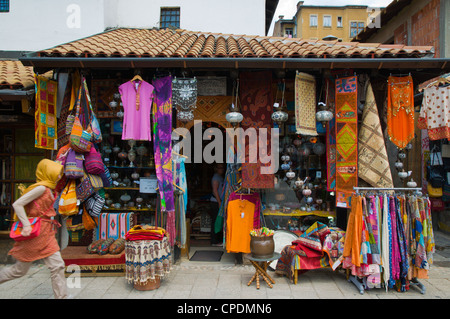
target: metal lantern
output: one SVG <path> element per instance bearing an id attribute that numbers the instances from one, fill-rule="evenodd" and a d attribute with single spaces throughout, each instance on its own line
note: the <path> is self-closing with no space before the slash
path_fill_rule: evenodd
<path id="1" fill-rule="evenodd" d="M 173 103 L 179 107 L 184 110 L 188 110 L 195 107 L 197 100 L 197 78 L 177 78 L 175 77 L 172 81 L 172 92 L 173 96 L 172 97 Z"/>
<path id="2" fill-rule="evenodd" d="M 240 112 L 234 111 L 233 111 L 226 114 L 226 120 L 231 124 L 234 126 L 237 126 L 243 120 L 243 116 Z"/>
<path id="3" fill-rule="evenodd" d="M 321 110 L 316 113 L 316 120 L 324 124 L 324 125 L 328 122 L 332 120 L 334 115 L 333 114 L 332 112 L 326 109 L 326 107 L 325 103 L 321 102 L 319 102 L 318 105 L 320 109 Z"/>
<path id="4" fill-rule="evenodd" d="M 286 173 L 286 177 L 289 179 L 293 179 L 295 176 L 295 172 L 291 171 L 293 170 L 291 169 Z"/>
<path id="5" fill-rule="evenodd" d="M 182 122 L 185 123 L 192 121 L 194 119 L 194 115 L 192 111 L 178 111 L 177 114 L 177 119 Z"/>
<path id="6" fill-rule="evenodd" d="M 288 114 L 282 110 L 278 110 L 274 112 L 273 112 L 271 117 L 274 122 L 279 125 L 280 125 L 287 121 L 288 119 Z"/>

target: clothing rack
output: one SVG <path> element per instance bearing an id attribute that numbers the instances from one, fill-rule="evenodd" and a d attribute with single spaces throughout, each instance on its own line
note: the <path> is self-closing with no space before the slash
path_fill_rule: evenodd
<path id="1" fill-rule="evenodd" d="M 388 187 L 384 188 L 370 187 L 354 187 L 356 195 L 359 195 L 361 190 L 362 191 L 413 191 L 421 194 L 422 189 L 418 187 L 414 188 L 406 187 L 408 188 L 396 187 Z M 350 274 L 348 269 L 347 275 L 348 281 L 353 283 L 357 288 L 359 290 L 360 294 L 364 294 L 365 287 L 363 283 L 358 280 L 356 276 Z M 416 278 L 412 278 L 410 281 L 410 285 L 417 286 L 422 295 L 426 293 L 426 287 Z"/>

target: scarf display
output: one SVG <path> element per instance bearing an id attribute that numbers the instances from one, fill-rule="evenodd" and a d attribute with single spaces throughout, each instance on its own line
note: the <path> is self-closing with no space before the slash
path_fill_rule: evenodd
<path id="1" fill-rule="evenodd" d="M 186 212 L 188 200 L 187 193 L 187 185 L 185 165 L 185 158 L 177 156 L 177 157 L 173 159 L 173 169 L 174 185 L 178 185 L 177 186 L 174 191 L 175 195 L 174 203 L 175 201 L 176 227 L 176 241 L 182 249 L 185 247 L 186 241 Z"/>
<path id="2" fill-rule="evenodd" d="M 36 93 L 35 98 L 35 147 L 50 150 L 57 150 L 58 143 L 57 130 L 57 82 L 47 79 L 42 76 L 35 75 L 35 89 Z"/>
<path id="3" fill-rule="evenodd" d="M 335 101 L 336 105 L 336 207 L 350 208 L 351 202 L 351 196 L 353 192 L 353 187 L 357 186 L 358 178 L 358 137 L 357 132 L 358 128 L 357 119 L 357 76 L 353 76 L 336 79 L 336 97 Z"/>
<path id="4" fill-rule="evenodd" d="M 163 277 L 170 272 L 172 266 L 170 245 L 167 237 L 165 237 L 161 240 L 148 240 L 126 241 L 125 246 L 125 259 L 126 279 L 129 283 L 140 284 L 145 283 L 150 280 L 154 280 L 157 277 Z"/>
<path id="5" fill-rule="evenodd" d="M 348 222 L 344 248 L 343 268 L 351 270 L 352 275 L 362 278 L 366 288 L 380 287 L 379 283 L 383 282 L 386 289 L 395 287 L 399 291 L 405 291 L 409 289 L 409 282 L 415 278 L 420 279 L 428 278 L 427 272 L 432 261 L 435 248 L 432 226 L 430 203 L 427 198 L 414 195 L 400 195 L 384 194 L 372 195 L 366 194 L 352 196 L 352 207 Z"/>
<path id="6" fill-rule="evenodd" d="M 369 83 L 366 89 L 366 99 L 362 117 L 361 125 L 359 129 L 358 146 L 358 177 L 369 183 L 373 187 L 390 188 L 394 187 L 385 144 L 384 137 L 382 132 L 380 120 L 376 103 L 371 84 Z"/>
<path id="7" fill-rule="evenodd" d="M 299 73 L 297 72 L 295 80 L 295 109 L 296 129 L 296 133 L 309 136 L 317 136 L 316 119 L 316 81 L 314 76 L 304 73 Z"/>
<path id="8" fill-rule="evenodd" d="M 448 139 L 450 142 L 450 86 L 443 87 L 435 86 L 424 89 L 424 93 L 418 123 L 418 128 L 428 130 L 428 135 L 431 141 L 432 140 Z"/>
<path id="9" fill-rule="evenodd" d="M 258 151 L 256 163 L 249 163 L 255 159 L 249 159 L 249 149 L 255 149 L 260 151 L 266 149 L 266 145 L 248 145 L 251 143 L 245 143 L 245 160 L 242 166 L 242 187 L 247 188 L 258 188 L 265 189 L 274 187 L 274 181 L 273 174 L 261 174 L 261 168 L 265 166 L 270 167 L 271 163 L 261 163 L 260 157 L 265 157 L 271 153 L 271 130 L 273 123 L 271 117 L 273 105 L 272 88 L 272 73 L 267 71 L 259 72 L 242 72 L 240 75 L 240 83 L 241 87 L 240 91 L 241 111 L 244 119 L 241 123 L 241 127 L 245 130 L 249 128 L 254 128 L 258 129 L 263 128 L 267 128 L 267 154 L 261 154 Z"/>
<path id="10" fill-rule="evenodd" d="M 414 137 L 414 95 L 413 80 L 411 76 L 399 77 L 390 76 L 388 79 L 387 108 L 387 130 L 389 138 L 397 147 L 401 149 L 405 148 Z"/>
<path id="11" fill-rule="evenodd" d="M 153 126 L 154 148 L 154 155 L 155 167 L 160 195 L 161 211 L 167 212 L 167 222 L 166 229 L 170 235 L 170 244 L 173 245 L 176 236 L 175 223 L 175 213 L 173 183 L 172 160 L 172 146 L 171 142 L 172 126 L 172 92 L 171 87 L 172 83 L 171 76 L 155 79 L 152 83 L 156 93 L 153 108 Z"/>

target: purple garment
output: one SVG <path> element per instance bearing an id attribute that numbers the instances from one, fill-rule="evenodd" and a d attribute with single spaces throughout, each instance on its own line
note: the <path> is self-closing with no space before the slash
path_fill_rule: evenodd
<path id="1" fill-rule="evenodd" d="M 401 260 L 397 229 L 396 210 L 395 199 L 391 196 L 390 205 L 390 211 L 389 211 L 391 219 L 391 233 L 392 249 L 392 253 L 391 274 L 392 274 L 391 279 L 396 280 L 400 279 L 400 266 Z"/>
<path id="2" fill-rule="evenodd" d="M 150 119 L 152 104 L 152 100 L 154 93 L 154 89 L 152 85 L 145 81 L 138 81 L 134 82 L 128 81 L 119 86 L 119 92 L 121 95 L 124 111 L 122 140 L 140 140 L 151 141 L 151 126 Z M 136 89 L 136 84 L 138 85 Z"/>

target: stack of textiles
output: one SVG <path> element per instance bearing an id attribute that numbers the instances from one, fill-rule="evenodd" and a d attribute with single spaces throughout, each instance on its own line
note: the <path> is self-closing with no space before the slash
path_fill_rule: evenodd
<path id="1" fill-rule="evenodd" d="M 380 288 L 383 282 L 386 289 L 396 287 L 399 292 L 409 290 L 409 284 L 412 279 L 428 279 L 428 271 L 434 251 L 434 239 L 432 227 L 430 203 L 428 199 L 413 195 L 357 195 L 352 197 L 352 207 L 347 226 L 347 234 L 345 239 L 343 268 L 351 270 L 351 274 L 362 279 L 365 288 Z"/>
<path id="2" fill-rule="evenodd" d="M 128 241 L 149 240 L 157 240 L 161 241 L 162 240 L 169 235 L 166 233 L 165 229 L 156 226 L 142 225 L 136 225 L 129 230 L 124 238 Z"/>
<path id="3" fill-rule="evenodd" d="M 340 264 L 342 260 L 343 246 L 345 238 L 345 232 L 339 228 L 331 227 L 319 222 L 316 222 L 311 226 L 297 239 L 292 242 L 292 245 L 287 245 L 282 249 L 281 256 L 277 263 L 276 270 L 276 274 L 285 275 L 296 284 L 296 271 L 304 272 L 308 270 L 330 267 L 331 266 L 334 271 Z"/>

